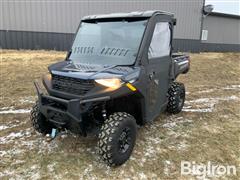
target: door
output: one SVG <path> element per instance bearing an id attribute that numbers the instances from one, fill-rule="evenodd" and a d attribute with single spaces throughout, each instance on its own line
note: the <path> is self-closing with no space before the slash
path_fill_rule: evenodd
<path id="1" fill-rule="evenodd" d="M 148 96 L 147 100 L 148 104 L 147 108 L 148 120 L 152 120 L 157 117 L 167 104 L 167 93 L 169 86 L 170 79 L 169 77 L 169 73 L 171 62 L 171 38 L 172 34 L 171 32 L 170 23 L 166 21 L 160 21 L 160 20 L 155 23 L 155 27 L 153 29 L 153 33 L 152 37 L 148 51 L 148 64 L 147 69 L 148 79 L 147 96 Z"/>

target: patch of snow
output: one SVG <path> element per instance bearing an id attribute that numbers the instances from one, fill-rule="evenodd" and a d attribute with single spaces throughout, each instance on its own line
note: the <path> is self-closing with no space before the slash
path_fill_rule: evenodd
<path id="1" fill-rule="evenodd" d="M 219 101 L 225 101 L 236 100 L 236 101 L 240 100 L 240 98 L 234 95 L 232 96 L 226 97 L 224 97 L 220 98 L 222 97 L 217 98 L 213 98 L 211 99 L 215 99 Z"/>
<path id="2" fill-rule="evenodd" d="M 111 167 L 108 166 L 104 169 L 106 169 L 105 172 L 108 176 L 109 175 L 111 174 Z M 123 166 L 125 165 L 124 163 Z"/>
<path id="3" fill-rule="evenodd" d="M 16 109 L 18 110 L 11 109 L 7 109 L 9 110 L 4 110 L 0 111 L 0 114 L 19 114 L 26 113 L 30 113 L 31 110 L 29 109 Z"/>
<path id="4" fill-rule="evenodd" d="M 183 105 L 185 106 L 182 108 L 188 109 L 193 107 L 188 105 L 188 106 Z"/>
<path id="5" fill-rule="evenodd" d="M 182 117 L 178 117 L 174 119 L 179 120 L 183 119 L 183 117 Z"/>
<path id="6" fill-rule="evenodd" d="M 163 126 L 161 127 L 166 128 L 171 128 L 175 127 L 177 123 L 175 122 L 168 122 L 170 123 L 163 124 Z"/>
<path id="7" fill-rule="evenodd" d="M 139 179 L 143 180 L 148 179 L 146 175 L 142 172 L 140 172 L 139 174 L 138 172 L 139 178 Z"/>
<path id="8" fill-rule="evenodd" d="M 32 132 L 29 130 L 32 128 L 28 128 L 23 131 L 21 131 L 18 133 L 12 133 L 7 136 L 4 137 L 0 137 L 0 144 L 5 144 L 14 142 L 15 143 L 14 146 L 15 147 L 12 152 L 8 151 L 7 152 L 7 153 L 12 154 L 20 153 L 25 152 L 26 148 L 28 150 L 32 150 L 36 149 L 37 150 L 39 154 L 43 153 L 49 153 L 55 151 L 55 150 L 58 146 L 58 142 L 55 140 L 48 142 L 46 137 L 39 137 L 35 134 L 36 135 L 32 135 Z M 37 137 L 33 140 L 31 140 L 27 139 L 27 138 L 35 136 Z"/>
<path id="9" fill-rule="evenodd" d="M 41 139 L 36 142 L 36 146 L 40 149 L 37 150 L 39 150 L 38 152 L 39 154 L 44 153 L 48 153 L 53 152 L 57 147 L 58 149 L 58 144 L 56 140 L 51 141 L 49 142 L 45 140 L 47 139 Z"/>
<path id="10" fill-rule="evenodd" d="M 229 118 L 229 116 L 227 115 L 221 115 L 221 117 L 225 118 Z"/>
<path id="11" fill-rule="evenodd" d="M 30 111 L 30 109 L 15 109 L 14 106 L 10 106 L 8 107 L 1 107 L 0 110 L 0 114 L 14 114 L 25 113 L 29 113 Z M 26 97 L 19 100 L 20 104 L 33 104 L 35 101 L 34 102 L 35 98 L 34 96 L 28 96 L 30 97 Z"/>
<path id="12" fill-rule="evenodd" d="M 29 97 L 24 97 L 19 100 L 20 103 L 23 104 L 34 104 L 35 102 L 36 97 L 34 96 L 27 96 Z"/>
<path id="13" fill-rule="evenodd" d="M 203 98 L 187 101 L 185 101 L 186 105 L 186 106 L 183 107 L 183 111 L 188 112 L 213 112 L 214 110 L 214 106 L 220 102 L 218 101 L 239 101 L 240 99 L 240 98 L 234 95 L 233 96 L 225 97 L 207 98 Z M 195 108 L 192 108 L 193 107 Z"/>
<path id="14" fill-rule="evenodd" d="M 22 123 L 17 122 L 15 122 L 19 124 L 16 124 L 11 125 L 7 124 L 10 126 L 5 125 L 1 125 L 0 128 L 0 130 L 3 130 L 12 128 L 20 126 L 24 124 L 26 124 L 26 122 L 22 122 Z"/>
<path id="15" fill-rule="evenodd" d="M 28 149 L 31 150 L 35 148 L 37 141 L 35 140 L 28 140 L 26 141 L 21 141 L 21 146 L 27 146 Z"/>
<path id="16" fill-rule="evenodd" d="M 87 148 L 86 151 L 88 152 L 92 152 L 92 149 L 91 148 Z"/>
<path id="17" fill-rule="evenodd" d="M 15 165 L 25 163 L 27 161 L 16 159 L 18 160 L 16 160 L 10 165 Z"/>
<path id="18" fill-rule="evenodd" d="M 54 163 L 50 164 L 47 165 L 47 168 L 49 172 L 53 172 L 54 170 L 54 168 L 56 165 L 55 161 Z"/>
<path id="19" fill-rule="evenodd" d="M 197 99 L 189 101 L 185 101 L 186 104 L 193 103 L 200 103 L 209 102 L 210 100 L 210 98 L 199 98 L 201 99 Z"/>
<path id="20" fill-rule="evenodd" d="M 7 151 L 7 155 L 8 154 L 12 157 L 16 155 L 23 154 L 26 150 L 21 149 L 16 147 L 15 147 L 12 149 Z"/>
<path id="21" fill-rule="evenodd" d="M 60 137 L 63 139 L 67 137 L 67 135 L 66 134 L 62 134 Z"/>
<path id="22" fill-rule="evenodd" d="M 120 175 L 124 175 L 125 173 L 125 172 L 122 168 L 120 171 Z"/>
<path id="23" fill-rule="evenodd" d="M 40 171 L 38 170 L 40 170 L 40 166 L 38 165 L 33 165 L 27 173 L 27 176 L 30 176 L 29 180 L 30 179 L 41 179 Z"/>
<path id="24" fill-rule="evenodd" d="M 0 128 L 0 130 L 8 129 L 9 127 L 10 126 L 1 125 Z"/>
<path id="25" fill-rule="evenodd" d="M 36 172 L 31 175 L 31 179 L 41 179 L 41 177 L 39 171 Z"/>
<path id="26" fill-rule="evenodd" d="M 209 93 L 219 90 L 240 90 L 240 85 L 228 85 L 230 86 L 222 87 L 214 88 L 198 91 L 197 92 L 198 94 L 205 93 Z"/>
<path id="27" fill-rule="evenodd" d="M 210 93 L 216 91 L 218 89 L 213 88 L 215 89 L 209 89 L 196 92 L 201 94 L 202 93 Z"/>
<path id="28" fill-rule="evenodd" d="M 152 142 L 150 141 L 148 141 L 147 150 L 144 155 L 145 157 L 149 157 L 150 158 L 155 156 L 157 152 L 155 148 L 155 147 L 152 146 Z"/>
<path id="29" fill-rule="evenodd" d="M 89 164 L 87 168 L 85 169 L 83 173 L 84 173 L 85 176 L 89 175 L 89 173 L 90 175 L 93 170 L 93 168 L 92 164 Z"/>
<path id="30" fill-rule="evenodd" d="M 240 90 L 240 85 L 232 85 L 228 86 L 221 89 L 228 90 Z"/>
<path id="31" fill-rule="evenodd" d="M 205 109 L 184 109 L 181 111 L 188 112 L 213 112 L 213 109 L 211 108 L 207 108 Z"/>
<path id="32" fill-rule="evenodd" d="M 180 141 L 179 144 L 177 144 L 176 148 L 179 150 L 186 150 L 188 146 L 185 141 Z"/>
<path id="33" fill-rule="evenodd" d="M 8 153 L 5 151 L 0 151 L 0 157 L 2 157 L 6 155 Z"/>
<path id="34" fill-rule="evenodd" d="M 150 137 L 149 136 L 148 141 L 150 141 L 154 144 L 159 144 L 161 141 L 161 139 L 157 138 Z"/>
<path id="35" fill-rule="evenodd" d="M 15 174 L 15 171 L 4 170 L 3 172 L 0 172 L 0 178 L 2 178 L 6 176 L 11 176 Z"/>
<path id="36" fill-rule="evenodd" d="M 151 125 L 151 124 L 147 126 L 151 128 L 151 131 L 147 131 L 148 137 L 147 135 L 144 141 L 138 141 L 137 144 L 139 146 L 143 146 L 144 148 L 143 152 L 145 152 L 143 156 L 141 153 L 139 153 L 142 157 L 139 162 L 138 162 L 141 167 L 144 167 L 145 163 L 145 161 L 151 161 L 157 158 L 159 153 L 161 153 L 162 152 L 161 143 L 167 140 L 161 136 L 155 136 L 153 132 L 154 131 L 159 131 L 159 128 L 164 128 L 165 128 L 169 129 L 168 133 L 173 133 L 167 137 L 172 137 L 174 138 L 181 135 L 182 134 L 176 134 L 176 132 L 172 129 L 175 127 L 181 124 L 187 123 L 191 123 L 193 121 L 191 120 L 183 118 L 185 117 L 180 117 L 173 115 L 174 116 L 170 116 L 163 121 L 167 121 L 164 124 L 160 123 Z M 152 126 L 157 127 L 157 128 L 152 129 Z M 138 152 L 134 152 L 137 154 L 138 154 Z M 181 148 L 180 146 L 179 150 Z"/>
<path id="37" fill-rule="evenodd" d="M 135 174 L 135 171 L 132 165 L 129 170 L 131 171 L 129 172 L 133 172 L 131 173 Z"/>
<path id="38" fill-rule="evenodd" d="M 15 139 L 20 139 L 24 137 L 25 135 L 25 137 L 29 137 L 30 136 L 30 132 L 21 130 L 20 132 L 14 133 L 16 132 L 12 132 L 8 135 L 3 137 L 0 137 L 0 144 L 5 144 L 13 142 Z"/>
<path id="39" fill-rule="evenodd" d="M 15 107 L 11 106 L 9 107 L 4 107 L 0 108 L 0 110 L 2 110 L 13 109 Z"/>
<path id="40" fill-rule="evenodd" d="M 2 137 L 0 137 L 0 144 L 5 144 L 14 140 L 14 139 L 23 137 L 25 135 L 21 132 L 19 132 L 15 133 L 14 132 L 10 133 L 8 136 Z"/>
<path id="41" fill-rule="evenodd" d="M 170 166 L 171 162 L 167 160 L 165 162 L 168 166 L 169 164 Z"/>
<path id="42" fill-rule="evenodd" d="M 161 126 L 164 128 L 171 129 L 175 127 L 179 124 L 188 123 L 192 123 L 192 120 L 187 119 L 183 119 L 183 117 L 178 117 L 180 118 L 177 118 L 173 120 L 170 121 L 172 122 L 167 122 Z"/>
<path id="43" fill-rule="evenodd" d="M 163 162 L 164 166 L 164 173 L 165 175 L 169 175 L 170 174 L 170 170 L 169 169 L 171 165 L 171 162 L 168 160 L 166 160 Z"/>
<path id="44" fill-rule="evenodd" d="M 22 104 L 31 104 L 36 103 L 34 101 L 25 99 L 21 99 L 18 101 Z"/>
<path id="45" fill-rule="evenodd" d="M 141 160 L 140 158 L 140 162 L 138 158 L 137 163 L 142 167 L 144 167 L 145 163 L 147 159 L 146 160 L 145 156 L 142 156 Z"/>
<path id="46" fill-rule="evenodd" d="M 142 157 L 141 162 L 145 163 L 146 162 L 146 158 L 144 157 Z"/>
<path id="47" fill-rule="evenodd" d="M 231 85 L 231 87 L 236 88 L 240 88 L 240 85 Z"/>
<path id="48" fill-rule="evenodd" d="M 135 157 L 131 156 L 130 155 L 130 160 L 135 161 L 137 159 Z"/>

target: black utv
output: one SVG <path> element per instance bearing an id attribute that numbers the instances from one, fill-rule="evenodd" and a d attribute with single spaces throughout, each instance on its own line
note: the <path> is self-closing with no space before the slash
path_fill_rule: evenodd
<path id="1" fill-rule="evenodd" d="M 176 24 L 176 20 L 171 13 L 160 11 L 147 11 L 143 12 L 122 13 L 103 15 L 95 15 L 87 16 L 82 19 L 75 36 L 72 46 L 67 55 L 66 60 L 49 66 L 49 73 L 43 77 L 43 84 L 47 92 L 42 91 L 41 87 L 36 82 L 35 85 L 38 95 L 38 100 L 33 108 L 31 112 L 31 120 L 34 128 L 39 132 L 44 134 L 48 134 L 55 130 L 60 131 L 66 129 L 74 133 L 86 136 L 91 133 L 95 133 L 98 137 L 98 146 L 99 154 L 106 163 L 111 166 L 115 166 L 123 164 L 130 156 L 133 150 L 135 143 L 137 130 L 137 126 L 141 126 L 150 121 L 153 121 L 161 112 L 178 113 L 182 110 L 185 98 L 185 89 L 182 83 L 174 82 L 179 74 L 186 73 L 189 69 L 189 56 L 180 54 L 173 54 L 172 42 L 174 25 Z"/>

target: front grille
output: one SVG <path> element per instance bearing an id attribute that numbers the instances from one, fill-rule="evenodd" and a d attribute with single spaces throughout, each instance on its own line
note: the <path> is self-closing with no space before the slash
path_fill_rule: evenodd
<path id="1" fill-rule="evenodd" d="M 88 80 L 80 79 L 69 77 L 62 76 L 58 75 L 52 75 L 52 86 L 54 90 L 62 91 L 65 92 L 78 95 L 83 95 L 85 94 L 94 87 L 94 80 Z"/>

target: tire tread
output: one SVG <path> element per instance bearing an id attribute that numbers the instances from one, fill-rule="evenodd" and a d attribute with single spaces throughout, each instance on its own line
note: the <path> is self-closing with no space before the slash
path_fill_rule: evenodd
<path id="1" fill-rule="evenodd" d="M 126 118 L 130 118 L 135 120 L 134 117 L 127 113 L 123 112 L 117 112 L 109 116 L 109 118 L 105 120 L 104 124 L 101 128 L 101 130 L 98 136 L 99 140 L 98 143 L 98 154 L 102 157 L 103 161 L 109 165 L 110 166 L 115 166 L 120 164 L 113 162 L 113 155 L 112 151 L 111 153 L 112 147 L 111 143 L 113 139 L 113 135 L 114 135 L 121 124 L 122 121 Z"/>

